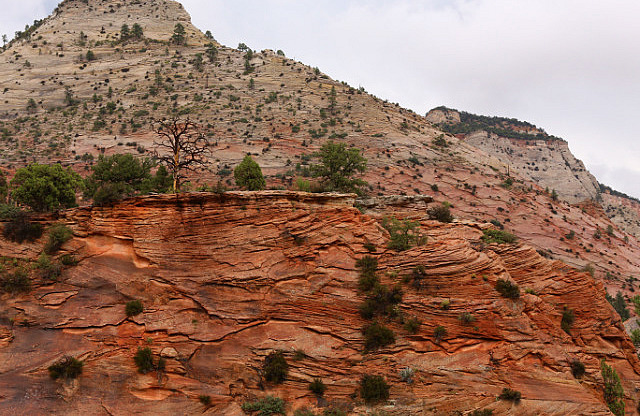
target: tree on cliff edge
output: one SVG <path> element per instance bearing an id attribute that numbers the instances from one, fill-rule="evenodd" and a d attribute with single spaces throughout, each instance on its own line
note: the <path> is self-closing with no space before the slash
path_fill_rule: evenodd
<path id="1" fill-rule="evenodd" d="M 197 168 L 205 165 L 209 142 L 198 130 L 198 126 L 187 118 L 184 120 L 174 117 L 174 118 L 159 120 L 156 132 L 161 138 L 161 142 L 155 142 L 156 150 L 155 156 L 162 164 L 166 165 L 173 178 L 173 189 L 175 193 L 179 192 L 181 183 L 185 171 L 195 171 Z"/>
<path id="2" fill-rule="evenodd" d="M 354 148 L 347 148 L 344 143 L 336 143 L 328 140 L 314 156 L 320 159 L 320 164 L 310 166 L 314 176 L 320 178 L 323 187 L 325 191 L 336 192 L 353 192 L 361 196 L 364 191 L 364 188 L 367 184 L 364 180 L 354 177 L 357 173 L 365 173 L 367 165 L 367 159 L 362 156 L 360 149 Z"/>

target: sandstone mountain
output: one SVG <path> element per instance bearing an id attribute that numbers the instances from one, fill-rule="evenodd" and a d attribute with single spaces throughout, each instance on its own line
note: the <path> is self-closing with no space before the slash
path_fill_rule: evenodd
<path id="1" fill-rule="evenodd" d="M 76 236 L 62 250 L 79 258 L 79 265 L 66 268 L 57 283 L 34 279 L 34 290 L 25 296 L 1 295 L 0 352 L 2 359 L 0 402 L 2 411 L 63 414 L 202 413 L 199 394 L 213 398 L 208 414 L 241 414 L 241 403 L 268 393 L 288 399 L 289 410 L 316 403 L 306 386 L 316 376 L 328 383 L 326 402 L 357 411 L 364 409 L 355 392 L 361 374 L 376 372 L 391 381 L 391 414 L 449 414 L 487 407 L 499 414 L 607 414 L 598 362 L 605 357 L 622 376 L 628 409 L 635 408 L 639 368 L 635 351 L 618 316 L 605 300 L 605 291 L 633 297 L 640 268 L 637 205 L 611 192 L 605 192 L 563 142 L 526 123 L 491 125 L 473 131 L 456 132 L 446 126 L 460 124 L 461 113 L 446 109 L 433 110 L 426 118 L 328 77 L 319 70 L 287 58 L 284 53 L 225 47 L 196 29 L 181 4 L 168 0 L 64 0 L 52 15 L 20 34 L 0 55 L 0 165 L 6 173 L 32 162 L 60 162 L 86 174 L 97 155 L 128 152 L 147 157 L 154 149 L 156 120 L 169 116 L 190 117 L 211 141 L 208 168 L 191 177 L 192 187 L 219 182 L 231 188 L 230 172 L 248 152 L 262 167 L 270 188 L 282 191 L 261 193 L 193 194 L 132 199 L 110 208 L 82 207 L 60 215 Z M 374 244 L 384 284 L 399 284 L 424 265 L 426 287 L 419 290 L 405 283 L 401 311 L 424 322 L 417 335 L 408 334 L 395 319 L 388 323 L 398 335 L 395 345 L 363 355 L 362 320 L 357 309 L 366 296 L 357 287 L 356 261 Z M 368 161 L 368 197 L 354 203 L 353 197 L 292 193 L 297 178 L 306 178 L 312 154 L 330 139 L 361 148 Z M 383 215 L 416 219 L 427 236 L 427 244 L 399 254 L 386 248 L 389 235 L 379 224 Z M 263 385 L 258 371 L 264 356 L 283 348 L 292 368 L 284 386 Z M 76 383 L 57 384 L 47 379 L 46 368 L 65 354 L 85 359 L 85 372 Z M 44 241 L 18 246 L 0 239 L 6 270 L 33 266 Z M 132 357 L 144 345 L 168 360 L 166 371 L 137 375 Z M 502 226 L 522 239 L 518 245 L 482 244 L 482 229 Z M 450 202 L 458 222 L 446 226 L 427 219 L 426 207 Z M 498 278 L 511 279 L 529 292 L 516 301 L 501 298 L 494 289 Z M 524 393 L 518 408 L 494 400 L 504 386 Z M 145 313 L 126 319 L 123 303 L 141 298 Z M 564 306 L 575 311 L 575 323 L 569 334 L 559 328 Z M 586 363 L 587 373 L 583 380 L 574 380 L 568 365 L 574 358 Z M 417 368 L 415 384 L 402 384 L 398 371 L 405 367 Z M 124 25 L 140 25 L 144 37 L 121 39 Z M 171 42 L 177 23 L 185 28 L 185 45 Z M 435 327 L 444 326 L 448 334 L 440 344 L 432 339 Z M 457 318 L 466 311 L 476 317 L 476 324 L 465 325 Z M 576 270 L 592 268 L 594 277 Z M 449 298 L 450 310 L 439 308 Z M 57 219 L 42 217 L 44 225 Z"/>

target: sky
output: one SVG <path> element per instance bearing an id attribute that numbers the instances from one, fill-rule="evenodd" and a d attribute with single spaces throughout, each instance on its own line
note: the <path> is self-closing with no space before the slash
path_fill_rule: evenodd
<path id="1" fill-rule="evenodd" d="M 640 1 L 631 0 L 390 0 L 182 0 L 198 29 L 211 31 L 218 42 L 235 48 L 242 41 L 255 50 L 280 49 L 289 57 L 320 69 L 330 76 L 422 114 L 435 107 L 442 105 L 478 114 L 511 117 L 531 122 L 568 141 L 571 150 L 601 182 L 635 197 L 640 197 L 640 145 L 633 120 L 640 120 L 640 23 Z M 0 34 L 12 34 L 34 20 L 48 15 L 57 5 L 57 0 L 0 0 L 4 9 L 0 17 Z"/>

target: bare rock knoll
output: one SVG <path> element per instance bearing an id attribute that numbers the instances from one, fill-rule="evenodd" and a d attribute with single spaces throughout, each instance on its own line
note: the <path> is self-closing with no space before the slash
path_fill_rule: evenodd
<path id="1" fill-rule="evenodd" d="M 427 115 L 428 120 L 440 126 L 446 131 L 457 133 L 467 142 L 498 158 L 508 165 L 513 172 L 536 183 L 541 187 L 556 191 L 559 197 L 571 203 L 575 203 L 596 199 L 600 191 L 599 184 L 593 175 L 587 171 L 583 163 L 572 154 L 566 141 L 549 135 L 544 131 L 531 124 L 510 119 L 479 116 L 442 107 L 430 111 Z"/>
<path id="2" fill-rule="evenodd" d="M 493 409 L 495 414 L 531 415 L 609 414 L 603 400 L 599 361 L 604 358 L 620 373 L 629 409 L 633 409 L 640 380 L 640 362 L 620 320 L 603 296 L 602 286 L 589 275 L 542 257 L 526 244 L 490 245 L 481 243 L 483 224 L 442 224 L 417 217 L 428 242 L 401 253 L 387 249 L 388 235 L 375 218 L 361 214 L 353 205 L 353 196 L 264 191 L 259 193 L 196 194 L 135 198 L 107 208 L 80 208 L 64 212 L 59 220 L 74 229 L 75 237 L 62 248 L 80 260 L 79 265 L 66 268 L 57 282 L 35 280 L 31 294 L 2 296 L 0 306 L 0 414 L 242 414 L 241 403 L 270 394 L 286 399 L 288 411 L 317 403 L 307 386 L 314 377 L 321 377 L 328 388 L 323 403 L 357 412 L 365 409 L 356 392 L 362 374 L 382 374 L 391 386 L 390 403 L 381 406 L 392 415 L 449 414 L 483 408 Z M 378 318 L 396 332 L 396 343 L 365 354 L 360 328 L 367 323 L 358 312 L 365 295 L 357 290 L 358 273 L 354 262 L 366 255 L 377 257 L 382 284 L 401 284 L 404 295 L 398 311 L 423 322 L 415 335 L 405 331 L 397 318 Z M 263 382 L 260 371 L 265 355 L 281 349 L 290 364 L 290 372 L 281 386 Z M 67 354 L 84 360 L 84 372 L 74 383 L 50 381 L 46 368 Z M 133 357 L 139 347 L 150 347 L 156 359 L 165 357 L 166 369 L 143 374 L 137 373 Z M 527 291 L 514 301 L 500 296 L 494 287 L 499 278 L 512 280 Z M 2 252 L 21 252 L 21 262 L 35 259 L 41 241 L 25 248 L 2 241 Z M 523 393 L 520 405 L 495 400 L 505 386 Z M 131 318 L 125 317 L 125 302 L 140 299 L 145 312 Z M 575 320 L 568 334 L 560 328 L 564 307 L 574 310 Z M 587 366 L 584 378 L 574 379 L 568 363 L 576 358 Z M 412 385 L 402 382 L 399 371 L 407 367 L 415 369 Z M 211 407 L 205 409 L 198 399 L 201 394 L 211 396 Z M 447 330 L 438 343 L 433 334 L 438 325 Z M 463 312 L 474 317 L 466 324 L 459 319 Z M 418 272 L 421 284 L 414 284 Z"/>

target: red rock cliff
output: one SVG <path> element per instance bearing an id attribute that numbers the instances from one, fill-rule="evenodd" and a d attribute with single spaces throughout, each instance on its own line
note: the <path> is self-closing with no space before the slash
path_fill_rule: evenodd
<path id="1" fill-rule="evenodd" d="M 307 386 L 314 377 L 321 377 L 327 386 L 326 403 L 356 411 L 364 406 L 355 393 L 362 374 L 382 374 L 391 385 L 390 402 L 383 408 L 391 414 L 450 414 L 484 408 L 494 409 L 494 414 L 530 415 L 609 414 L 603 399 L 599 362 L 604 357 L 621 375 L 629 412 L 634 410 L 640 381 L 640 363 L 619 319 L 605 299 L 602 284 L 560 262 L 545 259 L 525 245 L 483 245 L 480 224 L 420 222 L 428 242 L 402 253 L 387 249 L 388 235 L 376 219 L 359 213 L 351 196 L 275 192 L 195 194 L 130 199 L 110 208 L 81 208 L 64 213 L 62 220 L 74 230 L 75 236 L 62 250 L 75 253 L 80 264 L 65 269 L 57 284 L 35 280 L 33 291 L 24 295 L 2 295 L 0 306 L 0 414 L 243 414 L 240 405 L 250 399 L 270 394 L 286 399 L 288 411 L 317 403 Z M 375 244 L 381 280 L 386 284 L 403 283 L 416 266 L 424 266 L 424 286 L 419 290 L 404 282 L 400 311 L 423 321 L 418 333 L 411 336 L 396 319 L 385 322 L 396 334 L 396 344 L 365 355 L 361 327 L 366 324 L 358 309 L 365 296 L 357 290 L 355 260 L 369 254 L 363 244 Z M 275 386 L 261 381 L 260 371 L 264 357 L 273 350 L 283 350 L 291 367 L 285 383 Z M 73 382 L 55 382 L 48 378 L 47 367 L 67 354 L 85 361 L 83 374 Z M 147 347 L 167 361 L 165 372 L 137 373 L 133 358 L 138 347 Z M 515 301 L 501 297 L 494 288 L 498 278 L 511 279 L 528 292 Z M 35 258 L 39 244 L 19 248 L 3 241 L 0 250 L 16 257 Z M 522 401 L 517 405 L 495 399 L 505 386 L 522 392 Z M 568 335 L 559 327 L 564 306 L 574 309 L 576 319 Z M 125 302 L 140 298 L 145 312 L 130 319 L 124 313 Z M 568 361 L 579 358 L 586 366 L 586 375 L 579 381 L 572 376 Z M 398 372 L 407 366 L 416 369 L 413 384 L 403 383 Z M 444 326 L 448 332 L 440 343 L 434 341 L 434 328 Z M 458 317 L 468 311 L 476 321 L 464 326 Z M 212 405 L 206 410 L 197 396 L 211 395 Z M 451 300 L 447 311 L 440 306 L 443 300 Z M 296 349 L 307 356 L 295 360 Z"/>

